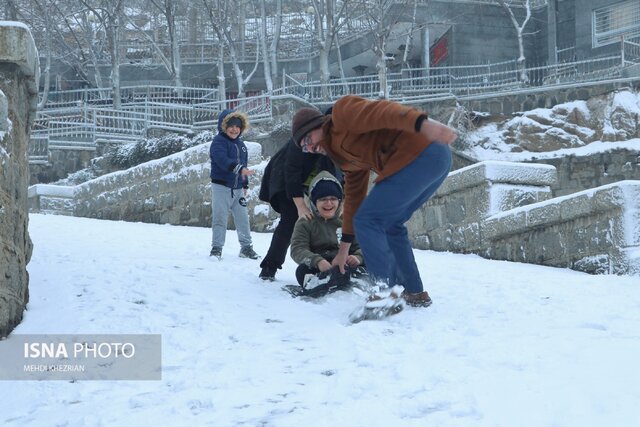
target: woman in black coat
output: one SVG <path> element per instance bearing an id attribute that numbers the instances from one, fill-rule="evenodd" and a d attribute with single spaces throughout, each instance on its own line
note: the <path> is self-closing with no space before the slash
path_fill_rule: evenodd
<path id="1" fill-rule="evenodd" d="M 326 170 L 338 177 L 339 171 L 326 155 L 304 153 L 296 146 L 291 138 L 272 158 L 265 169 L 263 177 L 259 196 L 260 200 L 268 202 L 276 212 L 280 214 L 280 220 L 274 232 L 270 246 L 267 253 L 260 264 L 261 270 L 259 277 L 264 280 L 274 281 L 277 270 L 281 269 L 286 257 L 295 223 L 301 217 L 312 218 L 312 214 L 304 202 L 304 195 L 312 179 L 322 170 Z"/>

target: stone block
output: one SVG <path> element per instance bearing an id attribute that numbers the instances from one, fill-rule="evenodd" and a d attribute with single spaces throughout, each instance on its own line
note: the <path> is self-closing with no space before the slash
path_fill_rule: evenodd
<path id="1" fill-rule="evenodd" d="M 27 162 L 29 132 L 37 99 L 36 75 L 38 71 L 35 45 L 28 29 L 24 24 L 2 21 L 0 25 L 0 339 L 5 337 L 22 319 L 23 312 L 29 299 L 27 264 L 31 258 L 32 246 L 28 232 L 28 198 L 29 166 Z"/>
<path id="2" fill-rule="evenodd" d="M 482 233 L 485 238 L 492 240 L 494 240 L 518 233 L 526 228 L 526 211 L 516 211 L 518 212 L 504 214 L 497 217 L 492 217 L 485 221 L 482 227 Z"/>
<path id="3" fill-rule="evenodd" d="M 447 203 L 444 208 L 444 215 L 446 218 L 446 222 L 450 224 L 459 224 L 464 222 L 466 217 L 466 213 L 465 204 L 461 198 L 457 198 L 452 195 L 452 199 L 451 203 Z"/>
<path id="4" fill-rule="evenodd" d="M 534 244 L 538 246 L 538 248 L 535 247 L 531 248 L 531 253 L 533 257 L 533 261 L 538 261 L 551 266 L 550 262 L 557 264 L 561 259 L 566 266 L 567 258 L 566 244 L 565 246 L 563 236 L 557 229 L 545 229 L 547 230 L 536 233 L 536 238 Z"/>
<path id="5" fill-rule="evenodd" d="M 435 250 L 446 251 L 450 249 L 451 245 L 451 231 L 447 229 L 439 229 L 432 232 L 428 233 L 429 239 L 431 243 L 431 249 Z"/>
<path id="6" fill-rule="evenodd" d="M 0 63 L 10 63 L 18 65 L 23 73 L 27 76 L 34 77 L 33 81 L 37 82 L 39 78 L 39 61 L 36 47 L 28 27 L 20 22 L 4 21 L 0 24 Z"/>
<path id="7" fill-rule="evenodd" d="M 625 243 L 630 247 L 635 246 L 640 247 L 640 209 L 636 208 L 629 208 L 623 213 L 624 217 Z"/>
<path id="8" fill-rule="evenodd" d="M 463 227 L 457 226 L 452 226 L 451 230 L 451 234 L 450 249 L 457 252 L 464 252 L 466 247 L 466 241 Z"/>
<path id="9" fill-rule="evenodd" d="M 419 249 L 426 250 L 431 249 L 430 242 L 428 235 L 424 234 L 425 235 L 420 235 L 412 236 L 411 239 L 410 239 L 414 248 Z"/>
<path id="10" fill-rule="evenodd" d="M 464 237 L 466 244 L 465 252 L 469 252 L 479 250 L 482 246 L 482 237 L 480 231 L 480 227 L 478 223 L 471 223 L 466 225 L 463 229 Z"/>
<path id="11" fill-rule="evenodd" d="M 588 215 L 591 211 L 592 207 L 591 199 L 588 194 L 585 193 L 574 196 L 565 196 L 570 198 L 561 201 L 560 206 L 560 214 L 563 221 L 568 221 L 579 217 Z"/>
<path id="12" fill-rule="evenodd" d="M 559 223 L 561 219 L 561 210 L 559 204 L 551 204 L 549 205 L 545 205 L 532 208 L 527 212 L 527 226 L 531 228 L 547 227 L 551 224 Z"/>

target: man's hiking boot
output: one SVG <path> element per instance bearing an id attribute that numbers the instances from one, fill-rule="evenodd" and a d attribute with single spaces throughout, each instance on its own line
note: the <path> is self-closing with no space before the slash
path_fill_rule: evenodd
<path id="1" fill-rule="evenodd" d="M 382 300 L 388 298 L 397 299 L 402 298 L 409 305 L 413 307 L 420 307 L 424 308 L 428 307 L 433 303 L 427 291 L 416 293 L 410 293 L 397 286 L 394 286 L 389 293 L 376 293 L 369 296 L 368 302 L 372 302 Z"/>
<path id="2" fill-rule="evenodd" d="M 242 247 L 240 253 L 239 252 L 239 257 L 244 258 L 249 258 L 255 260 L 260 258 L 260 256 L 253 250 L 252 246 L 244 246 L 246 247 Z"/>
<path id="3" fill-rule="evenodd" d="M 428 307 L 433 303 L 427 291 L 416 293 L 409 293 L 405 291 L 400 295 L 403 297 L 407 304 L 413 307 L 421 307 L 425 308 Z"/>

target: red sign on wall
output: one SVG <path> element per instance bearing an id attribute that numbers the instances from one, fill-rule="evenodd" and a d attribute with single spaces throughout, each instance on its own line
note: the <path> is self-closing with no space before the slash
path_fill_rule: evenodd
<path id="1" fill-rule="evenodd" d="M 447 59 L 448 55 L 448 33 L 446 33 L 434 43 L 430 49 L 430 66 L 432 67 L 436 66 L 440 63 Z"/>

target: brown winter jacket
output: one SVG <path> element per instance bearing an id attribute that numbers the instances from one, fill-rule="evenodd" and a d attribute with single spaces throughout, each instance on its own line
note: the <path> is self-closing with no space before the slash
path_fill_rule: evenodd
<path id="1" fill-rule="evenodd" d="M 394 174 L 413 161 L 432 142 L 418 132 L 418 127 L 427 116 L 424 112 L 395 102 L 384 100 L 372 101 L 353 95 L 348 95 L 338 100 L 332 108 L 331 117 L 323 126 L 323 137 L 319 144 L 326 150 L 328 156 L 343 170 L 345 177 L 345 199 L 343 209 L 343 241 L 352 241 L 354 234 L 352 219 L 367 193 L 370 171 L 375 171 L 378 176 L 376 182 L 380 181 Z"/>

